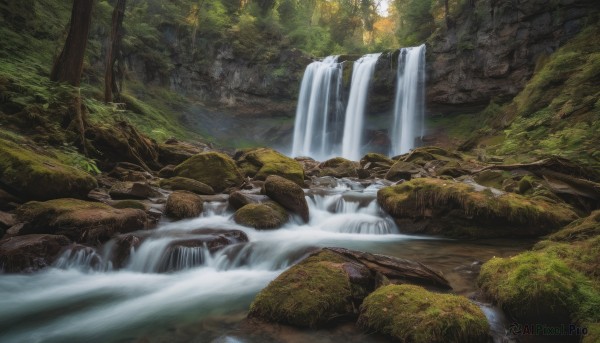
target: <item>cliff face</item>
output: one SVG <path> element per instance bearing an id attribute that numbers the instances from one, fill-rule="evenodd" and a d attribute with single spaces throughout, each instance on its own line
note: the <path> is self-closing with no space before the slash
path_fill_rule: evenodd
<path id="1" fill-rule="evenodd" d="M 589 14 L 598 11 L 599 5 L 597 0 L 477 0 L 472 8 L 468 6 L 454 18 L 452 27 L 438 30 L 428 41 L 428 102 L 431 110 L 444 113 L 454 111 L 453 105 L 461 105 L 461 111 L 465 112 L 465 106 L 483 107 L 493 99 L 501 101 L 511 99 L 523 88 L 532 75 L 537 63 L 554 52 L 568 40 L 581 31 Z"/>

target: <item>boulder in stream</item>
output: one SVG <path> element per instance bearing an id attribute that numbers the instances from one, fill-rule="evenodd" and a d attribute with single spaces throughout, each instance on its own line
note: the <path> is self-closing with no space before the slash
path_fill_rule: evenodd
<path id="1" fill-rule="evenodd" d="M 247 204 L 235 212 L 234 218 L 235 222 L 241 225 L 252 227 L 258 230 L 268 230 L 277 229 L 284 225 L 288 220 L 289 216 L 286 210 L 282 206 L 272 201 L 266 203 L 256 204 Z"/>
<path id="2" fill-rule="evenodd" d="M 188 178 L 182 177 L 174 177 L 169 179 L 164 179 L 160 181 L 160 186 L 166 189 L 177 190 L 182 190 L 191 192 L 202 195 L 214 195 L 215 193 L 214 189 L 210 186 L 206 184 L 199 181 Z"/>
<path id="3" fill-rule="evenodd" d="M 392 282 L 413 282 L 445 290 L 449 288 L 448 282 L 442 276 L 419 263 L 386 256 L 371 254 L 339 248 L 324 248 L 312 254 L 283 273 L 258 294 L 250 308 L 249 317 L 279 323 L 302 327 L 320 327 L 339 319 L 356 318 L 359 307 L 365 297 L 379 287 Z M 391 281 L 387 276 L 393 277 Z"/>
<path id="4" fill-rule="evenodd" d="M 208 185 L 212 187 L 217 192 L 222 192 L 228 188 L 242 185 L 243 179 L 234 161 L 228 156 L 224 154 L 216 152 L 207 152 L 205 153 L 197 154 L 176 166 L 174 171 L 176 176 L 190 178 Z"/>
<path id="5" fill-rule="evenodd" d="M 10 273 L 31 272 L 44 268 L 52 264 L 56 259 L 61 251 L 72 242 L 64 235 L 37 234 L 12 237 L 0 240 L 0 270 Z"/>
<path id="6" fill-rule="evenodd" d="M 301 186 L 304 184 L 304 170 L 302 166 L 299 162 L 280 153 L 272 149 L 266 148 L 257 148 L 239 151 L 236 155 L 237 165 L 244 176 L 252 177 L 257 180 L 264 180 L 271 175 L 277 175 L 292 181 Z"/>
<path id="7" fill-rule="evenodd" d="M 63 235 L 76 242 L 93 245 L 106 241 L 116 234 L 129 232 L 145 228 L 147 221 L 147 216 L 144 211 L 136 209 L 119 209 L 100 203 L 66 198 L 68 199 L 57 199 L 44 202 L 29 202 L 18 208 L 16 212 L 16 219 L 24 224 L 18 234 L 50 234 Z"/>
<path id="8" fill-rule="evenodd" d="M 202 213 L 204 200 L 201 197 L 194 193 L 186 191 L 176 191 L 169 195 L 166 203 L 165 212 L 167 216 L 176 219 L 181 219 L 198 217 Z"/>
<path id="9" fill-rule="evenodd" d="M 320 169 L 319 176 L 330 176 L 338 178 L 349 177 L 358 177 L 357 170 L 359 166 L 358 164 L 354 162 L 341 157 L 336 157 L 323 162 L 319 166 Z"/>
<path id="10" fill-rule="evenodd" d="M 267 178 L 264 185 L 265 194 L 285 208 L 299 215 L 305 223 L 309 221 L 309 211 L 308 206 L 303 189 L 293 182 L 279 176 L 273 175 Z"/>
<path id="11" fill-rule="evenodd" d="M 396 221 L 403 232 L 436 234 L 453 237 L 487 238 L 496 237 L 530 237 L 543 235 L 555 230 L 577 218 L 576 214 L 568 205 L 533 197 L 527 197 L 512 193 L 507 193 L 471 183 L 466 183 L 439 179 L 421 178 L 378 190 L 377 201 Z"/>
<path id="12" fill-rule="evenodd" d="M 385 334 L 401 342 L 428 343 L 460 342 L 471 343 L 487 342 L 489 326 L 486 316 L 479 307 L 464 297 L 455 295 L 430 292 L 419 286 L 404 284 L 406 285 L 387 285 L 376 290 L 365 299 L 361 306 L 358 325 L 369 331 Z"/>

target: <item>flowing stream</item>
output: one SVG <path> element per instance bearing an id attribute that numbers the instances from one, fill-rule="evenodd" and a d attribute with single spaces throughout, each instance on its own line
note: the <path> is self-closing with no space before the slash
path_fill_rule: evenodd
<path id="1" fill-rule="evenodd" d="M 280 273 L 314 249 L 327 246 L 335 246 L 396 256 L 420 261 L 444 273 L 457 293 L 467 295 L 474 291 L 474 284 L 480 262 L 495 256 L 508 256 L 523 250 L 528 245 L 512 241 L 465 242 L 400 234 L 396 225 L 379 207 L 376 201 L 376 191 L 383 186 L 377 183 L 366 187 L 359 183 L 343 179 L 337 181 L 337 187 L 312 189 L 307 192 L 311 216 L 309 224 L 302 224 L 298 217 L 279 230 L 259 231 L 234 224 L 232 214 L 223 203 L 209 203 L 200 217 L 191 220 L 161 223 L 157 229 L 145 232 L 147 237 L 138 248 L 133 249 L 123 268 L 116 270 L 109 261 L 115 242 L 109 242 L 98 252 L 88 249 L 68 251 L 57 261 L 54 268 L 28 275 L 0 275 L 0 342 L 299 342 L 303 341 L 332 342 L 343 340 L 350 342 L 378 342 L 386 340 L 377 336 L 363 334 L 350 324 L 327 330 L 303 330 L 270 325 L 250 325 L 244 318 L 249 305 L 256 294 Z M 174 255 L 168 244 L 181 238 L 181 234 L 203 228 L 241 230 L 247 234 L 250 243 L 232 244 L 214 254 L 204 248 L 183 248 Z M 490 310 L 489 318 L 496 318 L 498 311 Z"/>

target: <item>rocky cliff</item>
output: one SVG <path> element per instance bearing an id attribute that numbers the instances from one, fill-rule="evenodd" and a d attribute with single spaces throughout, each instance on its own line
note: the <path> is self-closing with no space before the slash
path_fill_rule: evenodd
<path id="1" fill-rule="evenodd" d="M 595 0 L 480 0 L 474 1 L 474 6 L 465 6 L 460 13 L 455 14 L 450 28 L 440 28 L 428 41 L 428 65 L 429 69 L 428 92 L 428 102 L 432 110 L 442 112 L 453 112 L 453 105 L 461 105 L 460 110 L 464 113 L 466 105 L 478 107 L 487 105 L 491 100 L 504 101 L 512 98 L 523 88 L 532 75 L 538 62 L 545 59 L 571 38 L 581 31 L 590 18 L 590 14 L 599 12 L 600 4 Z"/>

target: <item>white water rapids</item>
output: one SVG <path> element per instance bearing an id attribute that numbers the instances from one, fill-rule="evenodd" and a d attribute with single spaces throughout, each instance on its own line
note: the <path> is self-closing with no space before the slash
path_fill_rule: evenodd
<path id="1" fill-rule="evenodd" d="M 360 249 L 376 243 L 411 240 L 419 237 L 400 235 L 393 221 L 380 210 L 375 199 L 378 186 L 371 186 L 365 189 L 356 183 L 341 183 L 338 187 L 329 189 L 325 193 L 307 195 L 311 216 L 309 224 L 301 224 L 296 217 L 283 228 L 273 231 L 258 231 L 235 224 L 231 218 L 232 214 L 217 203 L 207 207 L 204 214 L 196 219 L 163 224 L 133 252 L 123 269 L 113 270 L 107 260 L 110 242 L 105 245 L 104 251 L 97 254 L 88 249 L 66 254 L 56 263 L 56 267 L 30 275 L 16 275 L 0 274 L 0 342 L 107 342 L 132 340 L 142 332 L 151 331 L 159 327 L 169 327 L 184 322 L 246 310 L 256 293 L 289 266 L 315 247 L 336 246 Z M 170 234 L 201 228 L 242 230 L 248 235 L 250 243 L 232 245 L 212 255 L 200 247 L 178 255 L 179 260 L 174 262 L 179 270 L 167 273 L 156 273 L 165 249 L 170 241 L 175 240 Z"/>

